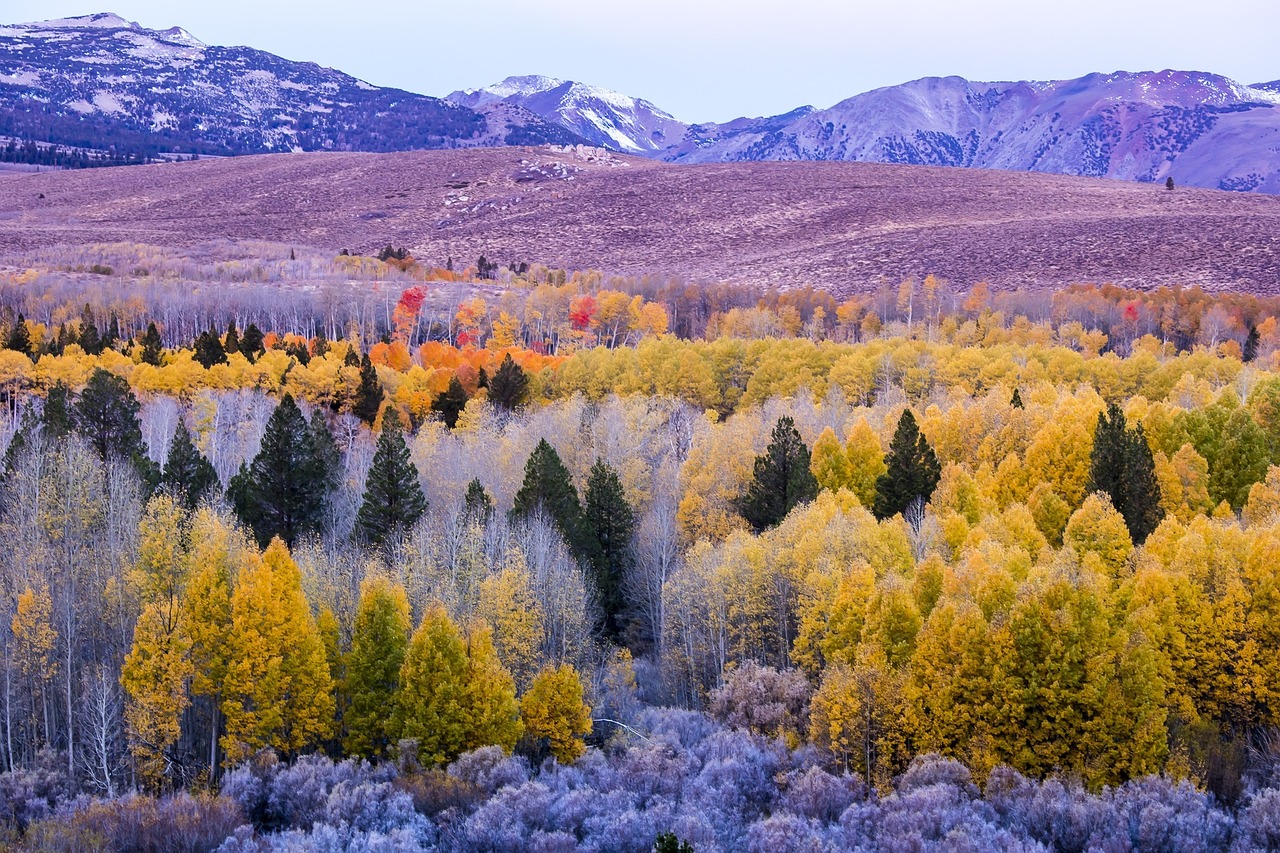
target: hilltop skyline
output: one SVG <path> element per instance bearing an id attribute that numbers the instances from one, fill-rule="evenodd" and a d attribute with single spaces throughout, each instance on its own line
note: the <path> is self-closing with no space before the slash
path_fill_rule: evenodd
<path id="1" fill-rule="evenodd" d="M 1169 27 L 1134 5 L 1087 0 L 1067 19 L 1051 10 L 1032 13 L 1008 0 L 988 0 L 964 6 L 931 2 L 909 8 L 852 9 L 826 0 L 800 0 L 784 21 L 769 18 L 773 10 L 758 1 L 738 5 L 730 18 L 717 3 L 658 0 L 638 16 L 602 8 L 584 13 L 564 0 L 540 4 L 536 11 L 512 0 L 489 0 L 430 9 L 384 0 L 374 0 L 357 19 L 333 2 L 311 3 L 306 13 L 231 0 L 216 7 L 178 7 L 149 0 L 121 0 L 90 9 L 63 2 L 13 1 L 5 11 L 5 24 L 110 11 L 153 29 L 181 26 L 209 44 L 250 45 L 290 58 L 342 69 L 374 84 L 434 95 L 485 85 L 510 75 L 536 73 L 589 82 L 651 100 L 685 121 L 715 121 L 785 112 L 802 103 L 825 108 L 858 93 L 922 77 L 958 75 L 972 80 L 1069 79 L 1094 71 L 1177 68 L 1215 71 L 1249 84 L 1280 79 L 1280 67 L 1266 41 L 1280 26 L 1280 8 L 1261 0 L 1225 0 L 1210 14 Z M 386 33 L 394 33 L 405 49 L 388 51 Z"/>

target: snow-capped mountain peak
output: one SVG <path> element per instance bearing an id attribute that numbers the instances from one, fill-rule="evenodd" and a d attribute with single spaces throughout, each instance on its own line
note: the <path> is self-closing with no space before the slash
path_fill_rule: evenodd
<path id="1" fill-rule="evenodd" d="M 454 92 L 447 99 L 453 103 L 473 108 L 479 108 L 499 101 L 520 106 L 569 129 L 598 145 L 620 151 L 636 153 L 656 152 L 676 143 L 682 138 L 687 126 L 651 103 L 610 89 L 541 75 L 511 76 L 500 82 L 485 87 Z"/>

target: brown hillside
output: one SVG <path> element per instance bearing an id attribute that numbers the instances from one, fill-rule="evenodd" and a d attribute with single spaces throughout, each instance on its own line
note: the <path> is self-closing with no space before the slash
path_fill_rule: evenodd
<path id="1" fill-rule="evenodd" d="M 0 254 L 49 244 L 124 241 L 185 245 L 218 238 L 279 240 L 329 249 L 369 250 L 388 243 L 410 246 L 422 259 L 471 261 L 479 255 L 622 273 L 679 274 L 695 280 L 722 279 L 778 286 L 810 283 L 842 292 L 932 272 L 963 286 L 983 279 L 1001 287 L 1051 286 L 1083 281 L 1149 286 L 1179 283 L 1280 293 L 1280 198 L 1025 173 L 848 163 L 780 162 L 678 166 L 628 158 L 598 161 L 544 149 L 509 148 L 458 152 L 274 155 L 153 166 L 52 173 L 0 175 Z"/>

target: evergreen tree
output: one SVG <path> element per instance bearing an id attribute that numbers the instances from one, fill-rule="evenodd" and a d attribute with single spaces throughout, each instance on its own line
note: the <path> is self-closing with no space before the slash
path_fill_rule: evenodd
<path id="1" fill-rule="evenodd" d="M 442 764 L 454 758 L 463 751 L 469 728 L 467 701 L 467 657 L 464 639 L 441 604 L 437 602 L 428 609 L 409 643 L 400 674 L 400 686 L 393 708 L 392 726 L 398 737 L 417 741 L 419 759 L 426 765 Z"/>
<path id="2" fill-rule="evenodd" d="M 485 367 L 481 366 L 478 371 L 477 385 L 477 389 L 488 389 L 490 386 L 490 379 L 487 371 Z"/>
<path id="3" fill-rule="evenodd" d="M 1089 492 L 1104 492 L 1123 518 L 1134 543 L 1140 545 L 1162 520 L 1164 512 L 1160 505 L 1161 493 L 1156 474 L 1153 455 L 1140 425 L 1134 429 L 1128 428 L 1124 414 L 1117 404 L 1111 403 L 1106 412 L 1099 414 L 1090 461 Z"/>
<path id="4" fill-rule="evenodd" d="M 620 634 L 624 607 L 623 582 L 631 552 L 636 523 L 634 511 L 628 502 L 617 472 L 601 459 L 597 459 L 591 470 L 585 495 L 584 520 L 592 541 L 590 558 L 594 582 L 600 598 L 604 621 L 603 628 L 608 637 L 617 639 Z"/>
<path id="5" fill-rule="evenodd" d="M 54 440 L 64 438 L 72 432 L 73 426 L 73 421 L 69 397 L 69 390 L 63 382 L 58 381 L 49 389 L 41 414 L 42 429 L 46 438 Z"/>
<path id="6" fill-rule="evenodd" d="M 667 832 L 657 835 L 653 849 L 653 853 L 694 853 L 694 848 L 689 842 L 680 840 L 678 836 L 673 833 Z"/>
<path id="7" fill-rule="evenodd" d="M 529 379 L 524 370 L 512 359 L 511 354 L 507 353 L 498 369 L 490 381 L 488 399 L 497 406 L 508 411 L 514 411 L 522 407 L 527 402 L 529 394 Z"/>
<path id="8" fill-rule="evenodd" d="M 439 415 L 448 428 L 453 429 L 456 425 L 459 417 L 467 404 L 468 398 L 465 390 L 455 374 L 451 379 L 447 390 L 435 398 L 432 404 L 432 410 Z"/>
<path id="9" fill-rule="evenodd" d="M 1252 362 L 1257 359 L 1260 342 L 1260 335 L 1256 326 L 1251 324 L 1243 347 L 1242 358 L 1245 363 Z"/>
<path id="10" fill-rule="evenodd" d="M 511 514 L 513 519 L 529 517 L 540 511 L 545 513 L 556 525 L 566 542 L 580 559 L 590 555 L 590 547 L 584 548 L 582 510 L 579 498 L 568 471 L 557 453 L 545 439 L 541 439 L 526 463 L 524 480 L 515 497 Z"/>
<path id="11" fill-rule="evenodd" d="M 72 344 L 77 343 L 77 339 L 74 333 L 68 329 L 65 323 L 60 324 L 51 344 L 48 351 L 54 355 L 61 355 L 65 353 L 66 348 Z"/>
<path id="12" fill-rule="evenodd" d="M 34 355 L 29 331 L 23 313 L 19 314 L 6 344 L 7 349 L 19 352 L 30 357 Z"/>
<path id="13" fill-rule="evenodd" d="M 238 352 L 240 347 L 240 340 L 236 325 L 235 320 L 233 317 L 229 322 L 228 328 L 225 336 L 223 340 L 223 346 L 224 352 L 228 355 Z"/>
<path id="14" fill-rule="evenodd" d="M 102 459 L 121 458 L 133 461 L 145 484 L 154 486 L 159 474 L 157 467 L 146 457 L 139 419 L 140 406 L 126 380 L 98 367 L 90 377 L 74 406 L 73 419 L 75 430 L 91 444 Z"/>
<path id="15" fill-rule="evenodd" d="M 258 356 L 265 352 L 264 345 L 264 336 L 260 329 L 251 322 L 240 339 L 238 349 L 251 363 L 255 362 Z"/>
<path id="16" fill-rule="evenodd" d="M 87 355 L 100 355 L 103 348 L 99 332 L 95 324 L 92 311 L 90 305 L 85 304 L 80 322 L 79 339 L 79 344 Z"/>
<path id="17" fill-rule="evenodd" d="M 292 396 L 286 394 L 268 421 L 259 452 L 250 465 L 241 468 L 227 490 L 242 522 L 252 529 L 260 543 L 264 544 L 279 536 L 288 545 L 304 533 L 317 529 L 321 520 L 326 492 L 324 477 L 310 428 Z"/>
<path id="18" fill-rule="evenodd" d="M 141 340 L 142 346 L 141 359 L 143 363 L 160 367 L 162 358 L 162 339 L 154 322 L 149 322 L 146 330 Z"/>
<path id="19" fill-rule="evenodd" d="M 107 329 L 102 338 L 101 342 L 103 350 L 114 349 L 120 340 L 121 336 L 118 317 L 113 311 L 110 315 Z"/>
<path id="20" fill-rule="evenodd" d="M 356 346 L 352 345 L 347 348 L 344 358 L 344 366 L 351 367 L 361 367 L 361 356 Z"/>
<path id="21" fill-rule="evenodd" d="M 740 510 L 744 518 L 758 531 L 778 524 L 797 505 L 811 501 L 818 495 L 818 484 L 811 470 L 811 457 L 809 449 L 796 429 L 792 418 L 784 416 L 775 425 L 765 454 L 756 458 L 754 464 L 754 476 L 746 494 L 740 501 Z"/>
<path id="22" fill-rule="evenodd" d="M 493 501 L 477 477 L 469 483 L 464 498 L 464 507 L 463 514 L 465 518 L 481 525 L 487 525 L 492 516 L 494 509 Z"/>
<path id="23" fill-rule="evenodd" d="M 345 754 L 373 759 L 384 757 L 393 740 L 388 710 L 393 704 L 400 682 L 400 675 L 412 627 L 408 600 L 404 588 L 380 576 L 372 576 L 363 581 L 353 628 L 351 652 L 347 655 L 344 691 L 349 701 L 344 718 L 347 730 L 343 745 Z"/>
<path id="24" fill-rule="evenodd" d="M 363 500 L 356 518 L 354 536 L 375 546 L 388 544 L 412 527 L 426 511 L 427 503 L 420 486 L 418 472 L 412 461 L 401 430 L 399 415 L 394 408 L 389 408 L 385 415 L 374 458 L 368 474 Z"/>
<path id="25" fill-rule="evenodd" d="M 189 510 L 194 509 L 203 498 L 211 494 L 219 481 L 214 466 L 196 448 L 193 438 L 184 421 L 180 418 L 159 484 L 172 490 Z"/>
<path id="26" fill-rule="evenodd" d="M 903 512 L 917 499 L 928 501 L 940 480 L 941 466 L 932 448 L 922 433 L 911 410 L 907 408 L 900 418 L 886 458 L 886 471 L 876 480 L 876 495 L 873 512 L 881 520 Z"/>
<path id="27" fill-rule="evenodd" d="M 313 351 L 315 357 L 320 358 L 326 355 L 329 350 L 329 343 L 323 329 L 318 329 L 314 338 Z"/>
<path id="28" fill-rule="evenodd" d="M 210 369 L 213 365 L 227 363 L 226 354 L 219 336 L 215 330 L 211 329 L 198 335 L 194 343 L 194 359 L 206 369 Z"/>
<path id="29" fill-rule="evenodd" d="M 1025 407 L 1018 388 L 1015 388 L 1010 401 L 1010 407 L 1017 409 L 1024 409 Z"/>
<path id="30" fill-rule="evenodd" d="M 367 354 L 361 358 L 360 364 L 359 383 L 356 390 L 352 408 L 353 414 L 367 424 L 372 425 L 378 416 L 384 397 L 384 393 L 376 372 Z"/>
<path id="31" fill-rule="evenodd" d="M 328 425 L 323 409 L 317 408 L 312 413 L 309 426 L 312 437 L 318 467 L 317 476 L 326 494 L 336 490 L 340 483 L 343 469 L 343 462 L 340 450 Z"/>

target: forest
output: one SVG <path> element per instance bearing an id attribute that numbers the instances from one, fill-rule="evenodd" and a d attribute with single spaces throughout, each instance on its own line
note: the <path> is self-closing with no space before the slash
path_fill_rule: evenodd
<path id="1" fill-rule="evenodd" d="M 1082 286 L 1053 293 L 1002 293 L 927 279 L 841 299 L 811 287 L 775 293 L 532 267 L 479 280 L 476 268 L 258 246 L 249 260 L 120 244 L 27 258 L 0 279 L 0 537 L 0 811 L 4 843 L 20 850 L 1235 850 L 1280 848 L 1280 301 L 1246 296 Z"/>

